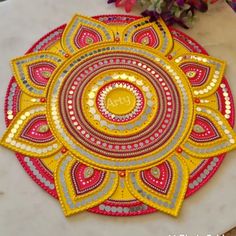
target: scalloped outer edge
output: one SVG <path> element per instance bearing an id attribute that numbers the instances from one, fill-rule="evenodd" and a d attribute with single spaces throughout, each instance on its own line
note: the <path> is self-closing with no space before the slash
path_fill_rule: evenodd
<path id="1" fill-rule="evenodd" d="M 158 211 L 150 206 L 146 211 L 138 212 L 132 212 L 127 214 L 119 213 L 113 213 L 101 211 L 98 206 L 90 209 L 88 211 L 93 213 L 100 214 L 108 216 L 135 216 L 148 214 L 153 213 Z M 58 198 L 56 191 L 51 190 L 48 188 L 37 179 L 29 169 L 23 159 L 23 156 L 19 153 L 15 153 L 18 160 L 27 173 L 41 188 L 52 196 L 56 199 Z M 185 198 L 189 197 L 200 189 L 204 185 L 209 181 L 219 168 L 222 163 L 224 159 L 226 154 L 221 154 L 223 155 L 218 156 L 219 160 L 213 170 L 207 176 L 198 186 L 193 189 L 188 189 Z M 51 34 L 56 31 L 61 30 L 63 31 L 67 24 L 63 24 L 49 32 L 42 37 L 34 43 L 30 49 L 26 51 L 25 55 L 33 52 L 36 46 L 37 45 Z M 200 49 L 202 54 L 209 55 L 206 50 L 193 39 L 189 36 L 175 28 L 169 27 L 171 34 L 174 30 L 176 32 L 184 38 L 185 37 L 195 43 Z M 111 15 L 102 15 L 94 16 L 93 18 L 97 19 L 101 17 L 131 17 L 135 20 L 140 18 L 140 16 L 132 16 L 120 14 L 115 14 Z M 232 112 L 231 119 L 228 121 L 233 128 L 235 122 L 234 118 L 235 114 L 234 102 L 232 99 Z M 5 115 L 5 123 L 7 127 L 11 122 L 7 118 L 7 99 L 5 99 L 4 111 Z M 6 98 L 9 93 L 11 85 L 14 81 L 14 77 L 11 78 L 6 94 Z M 223 80 L 227 87 L 229 87 L 227 80 L 224 78 Z M 232 93 L 229 88 L 228 91 L 230 99 L 232 97 Z M 194 181 L 195 177 L 190 177 L 189 183 Z M 135 206 L 139 205 L 143 203 L 134 203 L 134 207 Z M 106 204 L 111 205 L 108 200 Z M 211 158 L 207 160 L 211 162 Z M 46 174 L 50 177 L 48 173 Z M 43 44 L 42 47 L 43 49 Z"/>

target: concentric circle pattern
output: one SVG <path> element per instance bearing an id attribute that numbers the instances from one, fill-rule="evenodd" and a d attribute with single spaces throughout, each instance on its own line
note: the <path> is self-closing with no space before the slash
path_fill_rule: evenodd
<path id="1" fill-rule="evenodd" d="M 118 81 L 109 83 L 104 85 L 99 91 L 96 97 L 96 105 L 102 116 L 113 122 L 122 123 L 126 122 L 131 121 L 137 117 L 143 110 L 145 102 L 144 97 L 140 89 L 135 86 L 134 84 L 127 82 L 123 80 Z M 89 96 L 88 104 L 91 108 L 93 103 L 93 102 Z M 124 73 L 123 77 L 127 77 Z M 93 97 L 93 92 L 92 95 Z"/>
<path id="2" fill-rule="evenodd" d="M 150 52 L 146 57 L 148 51 L 126 44 L 121 44 L 112 47 L 113 43 L 106 43 L 106 45 L 92 46 L 71 58 L 54 76 L 49 93 L 48 113 L 50 114 L 50 123 L 57 137 L 64 136 L 63 144 L 77 156 L 98 166 L 105 166 L 109 169 L 122 169 L 148 165 L 164 158 L 175 149 L 190 130 L 192 117 L 192 100 L 187 77 L 185 81 L 179 79 L 185 75 L 179 69 L 174 67 L 163 57 L 158 58 Z M 115 114 L 129 115 L 134 108 L 136 104 L 140 106 L 138 113 L 130 122 L 119 121 Z M 106 89 L 108 98 L 104 97 L 105 101 L 104 112 L 112 118 L 108 119 L 101 114 L 101 94 L 103 89 Z M 58 100 L 60 104 L 60 109 L 55 109 Z M 119 73 L 112 74 L 114 66 Z M 100 102 L 95 98 L 100 95 Z M 120 109 L 114 108 L 119 105 Z M 109 110 L 115 112 L 110 114 Z M 165 71 L 166 66 L 169 70 Z M 61 87 L 62 91 L 57 88 Z"/>
<path id="3" fill-rule="evenodd" d="M 161 19 L 151 23 L 148 18 L 118 15 L 100 16 L 92 18 L 75 15 L 69 23 L 54 30 L 41 39 L 22 57 L 16 58 L 12 62 L 14 76 L 10 82 L 6 97 L 5 113 L 8 128 L 1 141 L 2 145 L 15 151 L 20 162 L 29 175 L 47 192 L 58 199 L 66 216 L 86 210 L 101 214 L 117 216 L 131 216 L 150 213 L 158 210 L 174 216 L 178 215 L 184 199 L 197 191 L 212 177 L 223 161 L 225 153 L 235 148 L 236 135 L 232 128 L 234 121 L 234 104 L 229 86 L 224 76 L 225 62 L 207 55 L 206 51 L 196 42 L 181 32 L 167 27 Z"/>

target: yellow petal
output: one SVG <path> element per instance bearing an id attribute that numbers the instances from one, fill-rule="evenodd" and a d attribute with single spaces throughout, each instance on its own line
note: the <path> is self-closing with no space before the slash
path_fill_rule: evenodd
<path id="1" fill-rule="evenodd" d="M 152 207 L 171 215 L 176 216 L 178 215 L 180 209 L 186 193 L 189 177 L 188 168 L 183 158 L 175 153 L 167 158 L 165 162 L 162 163 L 154 167 L 159 169 L 161 175 L 153 176 L 158 181 L 164 181 L 159 178 L 162 176 L 162 165 L 167 165 L 171 172 L 168 177 L 169 184 L 168 188 L 164 189 L 160 189 L 154 185 L 154 186 L 149 183 L 144 177 L 144 172 L 149 171 L 152 175 L 152 169 L 143 171 L 129 172 L 126 178 L 127 185 L 130 191 L 137 199 L 146 204 Z"/>
<path id="2" fill-rule="evenodd" d="M 49 140 L 40 138 L 40 136 L 37 140 L 37 136 L 32 136 L 29 134 L 27 134 L 27 130 L 34 125 L 34 121 L 39 117 L 45 116 L 46 110 L 45 106 L 36 105 L 27 108 L 18 114 L 14 119 L 6 131 L 1 141 L 1 145 L 2 145 L 10 149 L 28 156 L 41 158 L 43 157 L 47 157 L 59 151 L 62 145 L 55 140 L 52 135 Z M 38 132 L 36 129 L 34 132 Z M 45 119 L 46 121 L 46 116 Z"/>
<path id="3" fill-rule="evenodd" d="M 222 61 L 216 58 L 205 55 L 194 53 L 189 54 L 184 54 L 176 58 L 175 57 L 175 61 L 178 65 L 185 73 L 191 84 L 193 89 L 193 96 L 201 98 L 203 97 L 207 97 L 215 93 L 219 86 L 221 82 L 224 75 L 225 67 L 225 62 Z"/>
<path id="4" fill-rule="evenodd" d="M 71 54 L 77 53 L 79 49 L 94 43 L 100 42 L 113 41 L 114 39 L 113 33 L 109 26 L 97 20 L 79 15 L 75 15 L 65 29 L 62 36 L 61 43 L 64 50 Z"/>
<path id="5" fill-rule="evenodd" d="M 98 169 L 88 166 L 87 166 L 76 159 L 68 152 L 60 161 L 54 174 L 58 196 L 62 207 L 66 216 L 68 216 L 88 209 L 98 205 L 108 199 L 115 191 L 118 185 L 118 177 L 117 172 L 96 170 Z M 89 182 L 93 175 L 99 176 L 95 182 L 91 185 Z M 88 175 L 88 168 L 90 168 L 89 175 Z"/>
<path id="6" fill-rule="evenodd" d="M 213 109 L 199 104 L 196 108 L 196 115 L 195 120 L 200 118 L 205 120 L 208 124 L 209 129 L 216 134 L 211 137 L 207 139 L 207 136 L 203 139 L 198 140 L 191 135 L 185 142 L 183 145 L 183 149 L 192 156 L 200 158 L 207 158 L 219 155 L 227 152 L 231 150 L 236 148 L 236 135 L 226 119 L 219 111 Z M 204 133 L 206 131 L 201 130 L 201 133 Z M 196 132 L 196 131 L 193 126 L 193 131 Z"/>
<path id="7" fill-rule="evenodd" d="M 166 55 L 170 52 L 173 46 L 173 40 L 168 28 L 165 24 L 163 20 L 161 18 L 157 20 L 159 21 L 153 22 L 149 22 L 149 17 L 145 18 L 143 18 L 135 21 L 127 25 L 123 31 L 122 37 L 122 41 L 127 42 L 132 42 L 139 43 L 143 45 L 149 46 L 156 49 L 157 52 Z"/>
<path id="8" fill-rule="evenodd" d="M 22 57 L 17 58 L 12 61 L 13 72 L 18 84 L 23 91 L 25 93 L 33 97 L 46 97 L 46 89 L 49 84 L 48 82 L 53 75 L 53 71 L 62 63 L 64 59 L 60 56 L 54 53 L 43 51 L 45 52 L 40 52 L 28 54 Z M 45 81 L 42 83 L 42 79 Z"/>

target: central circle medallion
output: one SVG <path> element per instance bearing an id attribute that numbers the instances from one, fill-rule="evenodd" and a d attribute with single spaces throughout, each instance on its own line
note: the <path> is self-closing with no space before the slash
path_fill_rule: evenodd
<path id="1" fill-rule="evenodd" d="M 168 60 L 154 52 L 143 50 L 134 45 L 106 43 L 86 47 L 83 52 L 76 54 L 61 67 L 54 76 L 48 96 L 50 100 L 48 110 L 50 125 L 53 129 L 54 134 L 59 137 L 65 147 L 79 159 L 99 167 L 116 170 L 133 169 L 148 166 L 161 160 L 174 151 L 187 135 L 186 132 L 190 132 L 193 113 L 193 103 L 188 80 L 182 73 L 180 69 L 171 64 Z"/>
<path id="2" fill-rule="evenodd" d="M 116 122 L 127 122 L 137 117 L 142 111 L 144 107 L 144 98 L 143 94 L 139 88 L 133 84 L 129 82 L 122 80 L 117 81 L 106 84 L 101 88 L 97 94 L 96 100 L 96 104 L 98 109 L 102 116 L 111 121 Z M 124 73 L 123 76 L 124 78 Z"/>
<path id="3" fill-rule="evenodd" d="M 128 89 L 120 88 L 115 88 L 108 93 L 105 100 L 105 106 L 108 111 L 116 115 L 124 115 L 130 113 L 134 108 L 136 104 L 136 99 L 135 94 L 134 94 L 130 91 Z"/>

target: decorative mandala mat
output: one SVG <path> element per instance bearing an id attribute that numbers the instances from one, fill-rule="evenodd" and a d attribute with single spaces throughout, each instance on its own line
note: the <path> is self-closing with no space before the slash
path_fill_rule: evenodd
<path id="1" fill-rule="evenodd" d="M 95 213 L 116 216 L 131 216 L 151 213 L 159 210 L 174 216 L 178 214 L 184 199 L 197 191 L 214 175 L 224 158 L 225 153 L 235 148 L 235 134 L 232 128 L 234 121 L 234 109 L 233 98 L 227 81 L 224 77 L 225 63 L 218 59 L 208 56 L 206 51 L 195 41 L 183 33 L 173 28 L 168 28 L 162 20 L 150 23 L 148 18 L 119 15 L 105 15 L 92 18 L 76 15 L 69 23 L 50 32 L 33 45 L 25 55 L 11 61 L 14 75 L 10 82 L 6 97 L 5 109 L 7 129 L 1 141 L 2 145 L 15 151 L 18 159 L 23 167 L 38 185 L 59 201 L 66 216 L 86 210 Z"/>

